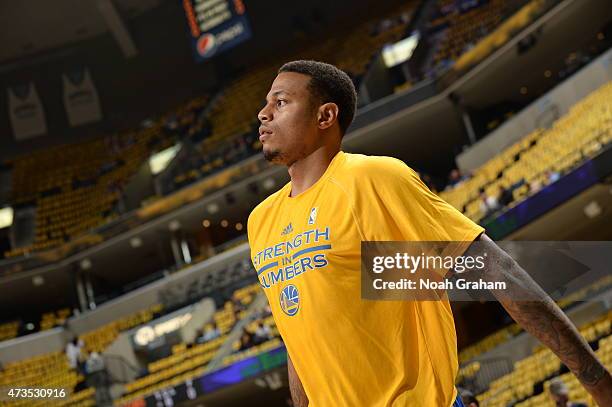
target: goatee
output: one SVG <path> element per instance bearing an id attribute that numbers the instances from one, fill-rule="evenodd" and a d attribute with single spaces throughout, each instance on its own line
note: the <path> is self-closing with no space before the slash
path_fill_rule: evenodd
<path id="1" fill-rule="evenodd" d="M 275 150 L 269 151 L 264 150 L 263 153 L 265 160 L 272 162 L 278 161 L 278 160 L 282 155 L 282 154 L 279 150 Z"/>

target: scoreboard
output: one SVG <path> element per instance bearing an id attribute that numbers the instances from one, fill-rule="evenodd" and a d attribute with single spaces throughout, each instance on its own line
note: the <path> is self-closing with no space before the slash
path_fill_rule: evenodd
<path id="1" fill-rule="evenodd" d="M 191 39 L 192 47 L 195 59 L 199 62 L 206 60 L 247 40 L 252 36 L 244 5 L 242 0 L 182 0 Z"/>

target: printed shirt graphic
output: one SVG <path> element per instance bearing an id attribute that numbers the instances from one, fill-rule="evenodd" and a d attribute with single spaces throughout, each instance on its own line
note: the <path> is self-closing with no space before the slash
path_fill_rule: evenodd
<path id="1" fill-rule="evenodd" d="M 445 301 L 412 302 L 408 301 L 365 301 L 360 296 L 360 244 L 361 240 L 402 241 L 464 241 L 465 249 L 484 230 L 430 191 L 420 180 L 415 172 L 397 159 L 339 152 L 321 178 L 303 193 L 290 198 L 291 182 L 256 206 L 248 219 L 248 234 L 252 261 L 272 310 L 275 320 L 312 407 L 342 406 L 451 406 L 456 396 L 454 382 L 458 367 L 455 328 L 449 303 Z M 282 234 L 289 223 L 294 227 L 290 233 Z M 311 216 L 312 208 L 317 208 L 315 222 Z"/>

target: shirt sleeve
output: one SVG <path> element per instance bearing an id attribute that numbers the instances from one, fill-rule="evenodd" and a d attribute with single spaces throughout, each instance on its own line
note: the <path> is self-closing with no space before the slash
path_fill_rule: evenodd
<path id="1" fill-rule="evenodd" d="M 388 157 L 376 157 L 366 165 L 358 181 L 355 206 L 361 225 L 363 237 L 367 240 L 390 241 L 437 241 L 466 242 L 461 253 L 483 232 L 483 228 L 465 216 L 451 205 L 432 192 L 420 179 L 417 173 L 400 160 Z M 462 255 L 453 250 L 454 255 Z"/>

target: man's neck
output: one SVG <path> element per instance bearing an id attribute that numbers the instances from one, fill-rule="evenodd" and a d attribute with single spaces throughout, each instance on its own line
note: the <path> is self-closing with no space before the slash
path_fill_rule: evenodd
<path id="1" fill-rule="evenodd" d="M 322 146 L 304 158 L 293 163 L 288 169 L 289 174 L 291 178 L 291 189 L 290 196 L 293 197 L 303 192 L 316 183 L 323 175 L 333 159 L 338 152 L 340 148 L 330 148 L 327 146 Z"/>

